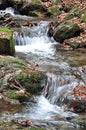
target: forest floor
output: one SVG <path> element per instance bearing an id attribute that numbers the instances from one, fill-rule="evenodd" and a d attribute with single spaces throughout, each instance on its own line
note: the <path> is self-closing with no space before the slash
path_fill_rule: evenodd
<path id="1" fill-rule="evenodd" d="M 81 18 L 77 17 L 75 17 L 69 20 L 70 21 L 76 23 L 85 30 L 80 34 L 80 36 L 73 38 L 71 38 L 71 42 L 76 41 L 76 38 L 83 39 L 83 42 L 86 42 L 86 23 L 82 22 L 81 23 Z M 67 5 L 71 7 L 71 6 L 74 7 L 72 6 L 77 6 L 79 10 L 81 10 L 86 9 L 86 0 L 66 0 L 60 3 L 63 4 Z M 64 17 L 66 17 L 68 13 L 63 12 L 63 13 L 56 18 L 60 17 L 59 18 L 62 22 L 64 19 Z"/>
<path id="2" fill-rule="evenodd" d="M 86 9 L 86 0 L 59 0 L 61 1 L 57 2 L 55 6 L 57 6 L 57 8 L 60 6 L 67 6 L 72 7 L 77 6 L 79 10 L 83 10 Z M 72 42 L 76 41 L 78 39 L 82 39 L 82 42 L 86 44 L 86 24 L 84 21 L 83 23 L 80 16 L 80 18 L 78 17 L 74 17 L 71 19 L 67 21 L 69 21 L 75 23 L 77 23 L 82 29 L 83 27 L 83 31 L 80 35 L 80 36 L 72 38 L 69 40 Z M 64 12 L 64 10 L 61 14 L 56 16 L 56 19 L 60 21 L 64 21 L 65 18 L 68 14 L 68 12 Z M 43 4 L 48 8 L 53 5 L 51 4 L 52 2 L 52 0 L 39 0 L 42 1 Z M 65 44 L 65 41 L 64 42 Z"/>

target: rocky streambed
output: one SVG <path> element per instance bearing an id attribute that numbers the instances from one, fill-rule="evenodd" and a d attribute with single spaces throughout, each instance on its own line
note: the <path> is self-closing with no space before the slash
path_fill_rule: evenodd
<path id="1" fill-rule="evenodd" d="M 79 11 L 80 6 L 76 7 L 68 6 L 61 3 L 55 1 L 42 3 L 38 1 L 34 5 L 34 1 L 30 3 L 22 1 L 12 1 L 8 0 L 7 4 L 5 0 L 0 5 L 4 4 L 3 8 L 0 7 L 1 11 L 0 12 L 1 15 L 0 20 L 1 27 L 0 32 L 0 85 L 0 117 L 0 129 L 8 129 L 38 130 L 68 130 L 86 130 L 86 60 L 85 29 L 86 22 L 85 17 L 85 8 Z M 8 55 L 15 55 L 15 57 L 7 56 Z M 13 7 L 7 9 L 5 7 Z M 34 17 L 28 17 L 32 15 Z"/>

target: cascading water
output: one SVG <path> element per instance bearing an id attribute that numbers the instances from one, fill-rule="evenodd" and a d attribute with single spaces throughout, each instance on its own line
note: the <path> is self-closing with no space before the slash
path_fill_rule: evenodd
<path id="1" fill-rule="evenodd" d="M 30 119 L 32 120 L 34 125 L 40 126 L 44 126 L 46 130 L 58 130 L 56 129 L 63 130 L 71 130 L 75 129 L 80 130 L 84 130 L 86 129 L 77 128 L 80 127 L 76 124 L 72 123 L 68 120 L 66 119 L 70 119 L 78 117 L 78 115 L 68 111 L 65 111 L 61 108 L 63 104 L 62 105 L 62 101 L 67 95 L 67 91 L 69 91 L 73 89 L 76 85 L 81 84 L 85 84 L 73 75 L 71 74 L 77 71 L 73 70 L 70 66 L 70 62 L 76 60 L 77 64 L 78 62 L 78 58 L 74 59 L 75 57 L 74 51 L 70 57 L 71 53 L 63 52 L 62 53 L 58 52 L 58 56 L 55 52 L 54 44 L 56 44 L 56 43 L 53 39 L 48 37 L 47 34 L 49 22 L 41 21 L 40 23 L 39 21 L 37 26 L 29 27 L 23 27 L 16 29 L 13 36 L 15 41 L 15 45 L 16 53 L 17 54 L 21 57 L 25 58 L 25 60 L 32 63 L 33 65 L 37 63 L 39 67 L 46 71 L 46 74 L 48 78 L 48 81 L 43 93 L 42 94 L 38 96 L 34 96 L 34 100 L 26 103 L 25 102 L 25 106 L 22 111 L 13 115 L 12 114 L 12 119 L 16 119 L 20 118 L 26 119 Z M 11 8 L 9 8 L 3 11 L 3 16 L 5 13 L 9 13 L 14 17 L 20 19 L 29 19 L 28 17 L 24 16 L 21 17 L 20 15 L 14 15 L 14 10 Z M 5 117 L 9 119 L 10 114 L 8 114 L 1 118 Z M 85 82 L 85 77 L 83 74 L 84 80 Z M 81 59 L 83 59 L 80 53 Z M 78 52 L 77 55 L 78 57 Z"/>
<path id="2" fill-rule="evenodd" d="M 77 117 L 78 115 L 71 112 L 69 112 L 62 110 L 60 106 L 62 106 L 61 101 L 63 97 L 63 93 L 64 91 L 66 97 L 66 89 L 71 90 L 78 84 L 79 80 L 71 75 L 71 71 L 70 66 L 68 63 L 62 61 L 61 57 L 59 55 L 57 59 L 56 59 L 55 55 L 55 51 L 54 44 L 56 44 L 56 43 L 53 39 L 48 37 L 47 34 L 48 26 L 49 22 L 48 22 L 43 21 L 39 22 L 37 26 L 29 27 L 23 27 L 22 26 L 21 31 L 14 32 L 15 45 L 16 51 L 17 53 L 21 52 L 27 55 L 25 59 L 31 62 L 35 61 L 34 62 L 38 63 L 41 68 L 45 69 L 46 73 L 48 77 L 48 82 L 43 93 L 39 96 L 35 96 L 33 102 L 30 102 L 26 103 L 26 107 L 23 109 L 21 113 L 16 113 L 14 116 L 15 120 L 17 118 L 21 118 L 30 119 L 38 125 L 42 125 L 46 126 L 47 123 L 52 124 L 51 126 L 58 124 L 63 125 L 61 124 L 66 124 L 68 128 L 69 127 L 78 127 L 78 126 L 72 123 L 67 121 L 66 118 L 70 118 Z M 62 119 L 58 121 L 59 115 L 61 118 Z M 57 128 L 55 127 L 54 127 L 54 130 Z M 81 84 L 83 84 L 82 81 Z M 59 106 L 57 106 L 58 103 Z M 51 130 L 53 129 L 52 127 Z"/>
<path id="3" fill-rule="evenodd" d="M 52 46 L 55 42 L 52 38 L 51 40 L 47 37 L 48 23 L 49 22 L 39 22 L 37 26 L 29 27 L 30 28 L 24 27 L 21 28 L 21 32 L 14 32 L 14 37 L 16 45 L 15 48 L 16 46 L 16 51 L 21 52 L 27 53 L 27 54 L 31 52 L 31 53 L 43 55 L 46 55 L 51 53 L 52 55 L 53 49 L 52 47 L 51 49 L 51 44 Z"/>

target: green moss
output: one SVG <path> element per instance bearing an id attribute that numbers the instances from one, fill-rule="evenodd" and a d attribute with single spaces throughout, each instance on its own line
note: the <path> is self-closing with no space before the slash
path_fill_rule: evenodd
<path id="1" fill-rule="evenodd" d="M 81 27 L 76 24 L 71 22 L 65 21 L 67 22 L 63 22 L 56 27 L 54 31 L 54 35 L 53 36 L 56 41 L 63 42 L 63 40 L 74 37 L 81 35 L 80 34 L 83 30 L 84 29 L 80 28 Z"/>
<path id="2" fill-rule="evenodd" d="M 13 31 L 7 27 L 0 26 L 0 33 L 6 33 L 6 35 L 0 35 L 0 38 L 6 38 L 10 40 L 11 35 L 12 37 Z"/>
<path id="3" fill-rule="evenodd" d="M 3 91 L 4 89 L 4 81 L 5 83 L 5 90 L 3 94 L 10 99 L 17 100 L 21 102 L 25 101 L 30 98 L 32 94 L 36 94 L 40 93 L 41 90 L 42 92 L 43 86 L 44 85 L 45 85 L 46 78 L 45 74 L 37 71 L 33 71 L 30 69 L 28 69 L 27 64 L 23 61 L 17 58 L 10 56 L 6 56 L 2 58 L 0 58 L 0 85 L 2 88 Z M 25 93 L 16 93 L 17 89 L 18 91 L 20 87 L 21 88 L 25 90 Z"/>
<path id="4" fill-rule="evenodd" d="M 86 13 L 82 14 L 82 22 L 85 22 L 86 24 Z"/>
<path id="5" fill-rule="evenodd" d="M 79 13 L 79 11 L 77 6 L 74 6 L 69 12 L 67 16 L 66 15 L 65 20 L 67 20 L 72 19 L 72 18 L 77 16 Z"/>
<path id="6" fill-rule="evenodd" d="M 41 1 L 37 0 L 31 0 L 31 2 L 35 3 L 39 3 Z"/>
<path id="7" fill-rule="evenodd" d="M 13 30 L 10 29 L 6 27 L 0 27 L 0 53 L 3 54 L 14 55 L 15 51 L 15 49 L 13 37 Z"/>
<path id="8" fill-rule="evenodd" d="M 17 70 L 22 67 L 27 67 L 27 65 L 24 61 L 14 57 L 10 56 L 5 56 L 7 57 L 0 58 L 0 67 L 4 67 L 5 70 L 9 70 L 14 69 L 12 70 Z"/>
<path id="9" fill-rule="evenodd" d="M 58 9 L 57 8 L 55 5 L 53 6 L 52 6 L 47 10 L 54 16 L 56 16 L 61 14 L 61 11 Z"/>
<path id="10" fill-rule="evenodd" d="M 16 93 L 17 90 L 9 90 L 3 93 L 4 96 L 10 98 L 8 99 L 13 99 L 21 101 L 19 102 L 27 101 L 30 95 L 28 92 L 28 95 L 26 95 L 22 93 Z"/>
<path id="11" fill-rule="evenodd" d="M 69 42 L 71 41 L 65 43 L 70 46 L 74 49 L 78 48 L 79 47 L 79 43 L 75 42 Z"/>
<path id="12" fill-rule="evenodd" d="M 45 130 L 43 128 L 35 127 L 31 127 L 31 128 L 26 129 L 28 130 Z"/>
<path id="13" fill-rule="evenodd" d="M 17 83 L 16 85 L 14 81 L 16 78 L 16 82 L 17 80 L 19 84 L 23 87 L 29 92 L 32 94 L 36 94 L 40 92 L 41 91 L 43 87 L 41 86 L 42 82 L 43 80 L 44 82 L 45 77 L 43 73 L 37 72 L 33 72 L 29 70 L 22 70 L 22 72 L 12 77 L 8 80 L 8 85 L 10 88 L 14 88 L 17 87 Z"/>

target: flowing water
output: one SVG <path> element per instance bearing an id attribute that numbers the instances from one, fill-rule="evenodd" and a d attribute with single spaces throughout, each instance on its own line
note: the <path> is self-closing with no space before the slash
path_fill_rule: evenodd
<path id="1" fill-rule="evenodd" d="M 38 65 L 40 69 L 43 69 L 48 77 L 48 82 L 43 93 L 41 95 L 37 96 L 34 97 L 33 102 L 29 102 L 24 105 L 26 105 L 22 112 L 14 114 L 15 119 L 19 118 L 30 119 L 34 122 L 35 125 L 37 125 L 45 127 L 45 129 L 49 128 L 51 130 L 60 128 L 59 129 L 65 130 L 63 129 L 77 129 L 81 130 L 80 126 L 69 121 L 68 122 L 67 118 L 73 119 L 71 118 L 77 118 L 79 115 L 72 112 L 66 111 L 65 111 L 61 108 L 63 104 L 62 105 L 61 101 L 63 97 L 63 92 L 64 92 L 66 97 L 66 90 L 72 90 L 76 85 L 81 84 L 86 84 L 79 79 L 74 76 L 75 71 L 76 73 L 77 71 L 77 66 L 86 64 L 85 63 L 86 59 L 82 52 L 71 52 L 67 53 L 63 52 L 56 52 L 54 45 L 57 44 L 54 40 L 53 38 L 48 38 L 47 33 L 49 22 L 44 21 L 40 21 L 37 26 L 29 27 L 22 27 L 20 31 L 18 31 L 14 32 L 15 46 L 16 50 L 16 54 L 27 61 L 29 64 L 29 62 L 35 67 L 36 63 Z M 48 89 L 48 93 L 46 92 Z M 75 56 L 76 53 L 76 58 Z"/>
<path id="2" fill-rule="evenodd" d="M 64 111 L 64 109 L 62 109 L 63 104 L 62 102 L 63 98 L 67 95 L 66 91 L 71 91 L 76 85 L 81 84 L 86 85 L 86 73 L 81 75 L 83 76 L 81 77 L 76 76 L 78 71 L 78 67 L 83 66 L 81 65 L 86 65 L 86 59 L 85 54 L 86 56 L 86 52 L 85 50 L 65 52 L 60 52 L 55 50 L 55 44 L 59 44 L 55 42 L 53 38 L 48 38 L 47 33 L 49 26 L 49 22 L 47 21 L 40 21 L 37 26 L 29 27 L 23 27 L 23 25 L 20 29 L 16 29 L 13 36 L 15 41 L 15 45 L 16 53 L 19 57 L 26 60 L 28 64 L 32 64 L 32 67 L 37 67 L 45 71 L 48 78 L 47 85 L 46 85 L 44 90 L 41 95 L 35 96 L 34 96 L 32 101 L 25 103 L 25 107 L 19 112 L 15 112 L 11 114 L 13 115 L 9 115 L 9 113 L 3 114 L 3 112 L 1 116 L 3 119 L 5 118 L 9 119 L 9 117 L 16 120 L 19 119 L 28 119 L 32 120 L 33 124 L 37 126 L 40 126 L 47 130 L 73 130 L 71 129 L 78 130 L 85 130 L 86 126 L 84 127 L 78 124 L 77 119 L 81 116 L 77 114 L 69 111 Z M 5 9 L 6 13 L 10 11 L 12 15 L 14 15 L 14 11 L 10 8 L 9 9 Z M 72 122 L 71 119 L 76 119 Z M 17 15 L 15 15 L 15 17 L 20 17 Z M 86 117 L 85 115 L 85 119 L 86 121 Z M 79 79 L 82 78 L 83 80 Z"/>

